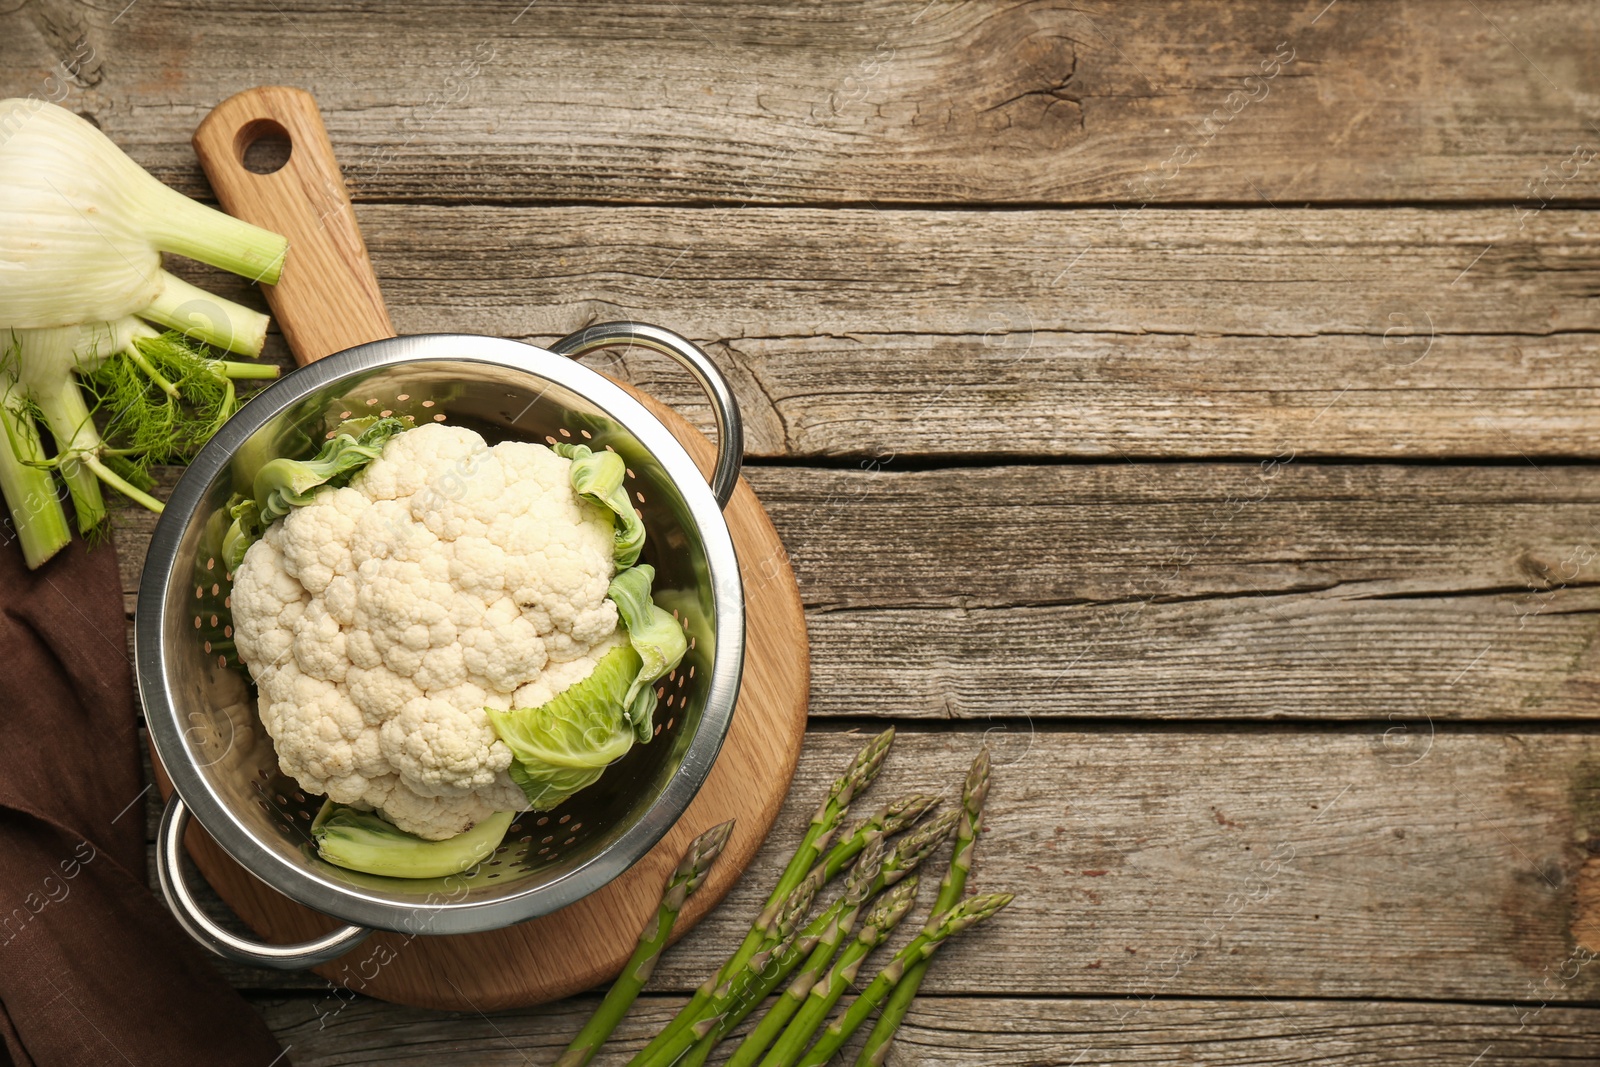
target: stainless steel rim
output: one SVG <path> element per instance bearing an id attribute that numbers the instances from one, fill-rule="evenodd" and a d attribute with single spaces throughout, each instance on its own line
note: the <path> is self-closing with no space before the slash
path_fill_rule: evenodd
<path id="1" fill-rule="evenodd" d="M 562 354 L 503 339 L 473 335 L 437 334 L 385 339 L 336 353 L 285 376 L 247 403 L 200 452 L 177 484 L 153 535 L 141 579 L 135 618 L 136 679 L 154 744 L 184 806 L 233 858 L 262 880 L 299 903 L 352 924 L 404 932 L 465 933 L 495 929 L 557 910 L 601 888 L 647 853 L 671 827 L 702 786 L 723 743 L 737 697 L 744 653 L 744 613 L 737 557 L 717 499 L 682 446 L 651 413 L 614 383 Z M 208 486 L 252 433 L 300 399 L 347 376 L 412 361 L 482 362 L 521 370 L 571 389 L 608 412 L 657 457 L 683 495 L 704 540 L 718 632 L 710 695 L 680 767 L 652 806 L 611 847 L 557 880 L 499 900 L 443 902 L 402 906 L 296 866 L 256 841 L 202 774 L 184 740 L 183 725 L 166 672 L 161 622 L 182 532 Z M 743 450 L 736 405 L 716 368 L 688 342 L 665 330 L 589 343 L 584 350 L 637 338 L 672 337 L 700 357 L 683 363 L 707 382 L 718 416 L 721 452 Z M 739 466 L 719 461 L 718 471 L 731 491 Z M 560 342 L 577 352 L 581 335 Z M 217 950 L 203 928 L 196 938 Z M 277 966 L 257 955 L 244 961 Z M 674 345 L 668 355 L 683 356 L 683 350 Z"/>

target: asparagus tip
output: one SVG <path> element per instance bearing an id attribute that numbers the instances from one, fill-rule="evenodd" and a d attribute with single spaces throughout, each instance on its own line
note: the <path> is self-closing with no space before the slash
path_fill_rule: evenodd
<path id="1" fill-rule="evenodd" d="M 885 893 L 876 904 L 863 923 L 863 930 L 870 928 L 880 937 L 884 936 L 902 920 L 915 902 L 919 887 L 919 875 L 912 873 Z"/>
<path id="2" fill-rule="evenodd" d="M 731 819 L 714 826 L 698 835 L 689 846 L 688 854 L 700 857 L 707 863 L 716 858 L 726 845 L 736 824 L 736 820 Z"/>
<path id="3" fill-rule="evenodd" d="M 1011 903 L 1015 895 L 1003 892 L 980 895 L 967 898 L 956 905 L 935 920 L 938 927 L 953 933 L 987 919 Z"/>
<path id="4" fill-rule="evenodd" d="M 693 893 L 706 877 L 728 841 L 735 824 L 735 820 L 729 820 L 701 833 L 688 846 L 670 880 L 672 884 L 684 884 L 687 893 Z"/>
<path id="5" fill-rule="evenodd" d="M 990 784 L 991 755 L 988 747 L 984 746 L 974 759 L 964 784 L 963 797 L 964 806 L 974 812 L 982 806 Z"/>
<path id="6" fill-rule="evenodd" d="M 769 925 L 769 938 L 780 941 L 786 940 L 810 910 L 816 895 L 826 880 L 826 864 L 818 864 L 805 877 L 784 901 L 777 915 Z"/>
<path id="7" fill-rule="evenodd" d="M 926 821 L 914 828 L 900 840 L 896 848 L 895 854 L 900 867 L 913 867 L 924 859 L 956 829 L 960 818 L 960 813 L 952 811 L 942 813 Z"/>
<path id="8" fill-rule="evenodd" d="M 860 751 L 844 776 L 839 780 L 840 802 L 847 804 L 854 795 L 863 791 L 874 781 L 881 769 L 895 736 L 895 728 L 891 726 L 871 739 Z"/>
<path id="9" fill-rule="evenodd" d="M 847 831 L 846 837 L 862 835 L 875 830 L 885 837 L 900 833 L 939 805 L 942 799 L 936 795 L 916 793 L 901 797 L 882 805 Z"/>
<path id="10" fill-rule="evenodd" d="M 887 849 L 881 835 L 872 835 L 856 860 L 840 898 L 853 905 L 861 903 L 869 897 L 880 874 L 887 855 Z"/>

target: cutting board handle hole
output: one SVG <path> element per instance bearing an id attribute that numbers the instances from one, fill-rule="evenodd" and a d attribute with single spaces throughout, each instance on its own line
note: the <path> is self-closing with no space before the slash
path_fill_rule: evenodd
<path id="1" fill-rule="evenodd" d="M 275 173 L 287 164 L 292 153 L 292 142 L 288 132 L 278 121 L 268 118 L 259 118 L 251 121 L 240 129 L 235 139 L 236 153 L 242 167 L 253 173 L 263 175 Z"/>

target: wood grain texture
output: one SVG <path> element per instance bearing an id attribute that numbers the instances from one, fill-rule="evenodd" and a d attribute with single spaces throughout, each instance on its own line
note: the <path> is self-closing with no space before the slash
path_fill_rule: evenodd
<path id="1" fill-rule="evenodd" d="M 83 36 L 96 51 L 66 96 L 159 176 L 194 194 L 205 190 L 185 143 L 203 111 L 231 93 L 264 82 L 301 86 L 316 94 L 358 197 L 410 200 L 816 202 L 1241 202 L 1595 199 L 1596 169 L 1562 170 L 1575 145 L 1596 145 L 1587 105 L 1600 90 L 1594 10 L 1584 3 L 1361 2 L 1244 4 L 883 0 L 827 5 L 585 3 L 414 3 L 281 1 L 263 6 L 142 0 L 134 10 L 35 3 L 29 9 L 67 8 L 72 19 L 20 18 L 0 40 L 0 66 L 20 91 L 40 86 Z"/>
<path id="2" fill-rule="evenodd" d="M 1586 213 L 1550 209 L 1521 221 L 1510 208 L 1146 211 L 884 211 L 368 205 L 357 212 L 399 332 L 474 331 L 546 343 L 592 322 L 631 318 L 661 323 L 704 343 L 730 375 L 746 417 L 749 453 L 759 457 L 1204 458 L 1208 457 L 1559 458 L 1600 457 L 1600 303 L 1600 237 Z M 592 365 L 641 385 L 703 428 L 711 423 L 703 397 L 665 359 L 599 357 Z M 259 304 L 241 281 L 189 270 L 191 280 Z"/>
<path id="3" fill-rule="evenodd" d="M 1577 949 L 1587 953 L 1600 954 L 1600 834 L 1592 835 L 1586 845 L 1593 854 L 1579 869 L 1575 880 L 1573 937 Z"/>
<path id="4" fill-rule="evenodd" d="M 679 331 L 714 340 L 914 332 L 1001 336 L 1046 333 L 1207 334 L 1275 338 L 1397 334 L 1395 313 L 1411 312 L 1413 330 L 1438 334 L 1549 334 L 1600 327 L 1591 294 L 1600 275 L 1600 240 L 1583 212 L 1548 210 L 1519 224 L 1510 209 L 1422 210 L 1146 211 L 1133 218 L 1106 209 L 1015 212 L 633 208 L 525 208 L 374 205 L 358 213 L 400 333 L 466 326 L 505 336 L 558 336 L 588 318 L 675 310 Z M 1387 361 L 1375 351 L 1362 364 L 1374 375 L 1421 356 L 1410 350 Z M 1024 354 L 1016 344 L 989 361 L 998 364 Z M 1255 366 L 1257 381 L 1278 368 Z"/>
<path id="5" fill-rule="evenodd" d="M 275 321 L 301 365 L 346 348 L 395 335 L 338 166 L 314 100 L 306 91 L 280 86 L 265 86 L 238 93 L 217 105 L 198 126 L 191 142 L 222 207 L 232 215 L 287 237 L 290 250 L 279 281 L 262 287 Z M 284 137 L 290 155 L 280 168 L 267 174 L 245 168 L 246 150 L 262 136 Z"/>
<path id="6" fill-rule="evenodd" d="M 983 937 L 953 941 L 926 981 L 929 992 L 1263 995 L 1270 990 L 1328 996 L 1520 999 L 1573 955 L 1573 882 L 1600 804 L 1600 736 L 1437 732 L 1430 747 L 1400 744 L 1373 728 L 1323 733 L 1039 731 L 1011 727 L 1003 732 L 908 733 L 876 789 L 877 796 L 950 789 L 985 740 L 995 750 L 996 772 L 972 886 L 975 891 L 1020 891 L 1024 897 L 989 924 Z M 718 948 L 734 943 L 831 772 L 844 765 L 861 738 L 844 733 L 811 731 L 795 802 L 787 805 L 761 861 L 692 936 L 697 949 L 669 954 L 657 971 L 659 987 L 683 990 L 705 978 Z M 1600 974 L 1591 966 L 1566 983 L 1552 977 L 1552 1002 L 1595 1000 Z"/>
<path id="7" fill-rule="evenodd" d="M 618 1047 L 634 1048 L 734 942 L 816 799 L 858 739 L 841 728 L 907 720 L 881 791 L 949 787 L 985 739 L 1003 763 L 973 886 L 1022 896 L 984 935 L 949 947 L 910 1018 L 894 1063 L 1585 1063 L 1595 1058 L 1600 836 L 1595 481 L 1585 462 L 1600 457 L 1599 256 L 1590 207 L 1600 202 L 1593 5 L 1528 2 L 1097 3 L 874 0 L 842 5 L 484 3 L 283 0 L 261 8 L 146 0 L 126 11 L 35 0 L 0 35 L 10 94 L 38 90 L 59 60 L 71 65 L 66 97 L 167 182 L 207 195 L 186 140 L 208 106 L 261 81 L 302 85 L 320 99 L 399 330 L 484 332 L 542 342 L 609 317 L 657 320 L 703 342 L 734 378 L 754 456 L 794 465 L 750 471 L 799 577 L 815 647 L 814 726 L 772 839 L 719 910 L 672 951 Z M 257 1000 L 299 1064 L 548 1060 L 593 1000 L 530 1011 L 434 1014 L 352 998 L 311 976 L 228 970 L 236 985 L 310 994 Z M 596 361 L 708 427 L 705 405 L 663 361 Z M 236 281 L 180 267 L 219 292 L 261 302 Z M 1126 461 L 1289 457 L 1270 479 L 1256 463 Z M 1458 463 L 1457 467 L 1314 465 L 1324 459 Z M 141 524 L 118 533 L 125 556 L 142 554 Z M 1207 723 L 1278 716 L 1310 725 Z"/>
<path id="8" fill-rule="evenodd" d="M 1141 464 L 1002 466 L 917 471 L 767 467 L 747 471 L 782 539 L 783 552 L 745 561 L 759 572 L 788 564 L 798 577 L 816 653 L 811 715 L 935 719 L 1110 717 L 1152 719 L 1291 718 L 1326 720 L 1593 719 L 1600 711 L 1600 536 L 1600 472 L 1591 467 L 1456 467 L 1310 464 Z M 131 598 L 152 519 L 133 511 L 120 516 L 124 587 Z"/>
<path id="9" fill-rule="evenodd" d="M 991 745 L 997 769 L 971 889 L 1016 892 L 1020 898 L 975 937 L 959 939 L 942 951 L 923 988 L 934 994 L 1073 997 L 1313 997 L 1463 1000 L 1526 1005 L 1591 1003 L 1600 998 L 1600 970 L 1578 941 L 1600 935 L 1600 913 L 1579 901 L 1579 873 L 1593 856 L 1587 844 L 1600 830 L 1600 737 L 1593 730 L 1418 728 L 1382 722 L 1341 729 L 1031 727 L 1013 720 L 986 730 L 903 727 L 872 799 L 954 788 L 980 745 Z M 664 957 L 651 984 L 654 991 L 688 992 L 718 966 L 760 906 L 822 793 L 861 742 L 861 734 L 824 726 L 810 729 L 791 793 L 767 843 L 724 903 Z M 247 986 L 318 988 L 317 1007 L 326 1014 L 350 999 L 311 978 L 233 970 L 229 979 Z M 933 898 L 926 889 L 917 916 Z"/>
<path id="10" fill-rule="evenodd" d="M 806 729 L 809 661 L 804 616 L 791 570 L 781 560 L 781 543 L 753 491 L 741 481 L 724 513 L 740 559 L 746 606 L 745 662 L 736 713 L 709 776 L 682 817 L 649 853 L 602 889 L 557 912 L 504 929 L 454 937 L 432 937 L 379 932 L 316 972 L 340 986 L 389 1001 L 441 1009 L 497 1009 L 534 1004 L 566 996 L 612 978 L 632 951 L 640 929 L 657 907 L 662 886 L 693 838 L 715 824 L 734 818 L 737 823 L 717 862 L 680 914 L 673 937 L 681 937 L 726 895 L 760 847 L 785 798 Z M 290 900 L 262 882 L 225 854 L 195 821 L 185 843 L 212 890 L 255 933 L 278 944 L 306 941 L 334 927 L 335 922 Z M 712 445 L 660 403 L 639 395 L 706 471 L 716 463 Z M 750 564 L 757 559 L 777 561 L 759 569 Z"/>
<path id="11" fill-rule="evenodd" d="M 1417 1064 L 1466 1064 L 1489 1048 L 1485 1062 L 1526 1067 L 1565 1067 L 1590 1061 L 1600 1038 L 1600 1010 L 1589 1008 L 1386 1002 L 1231 1000 L 1161 1001 L 924 996 L 918 999 L 899 1032 L 889 1067 L 1069 1067 L 1074 1064 L 1180 1063 L 1200 1067 L 1251 1067 L 1280 1062 L 1313 1067 L 1392 1067 Z M 318 1017 L 314 1000 L 256 999 L 263 1016 L 302 1067 L 433 1063 L 446 1048 L 455 1067 L 511 1067 L 553 1060 L 596 1002 L 585 997 L 538 1010 L 481 1016 L 466 1012 L 444 1016 L 361 1002 Z M 682 998 L 645 996 L 595 1061 L 599 1067 L 621 1067 L 676 1010 Z M 856 1039 L 837 1062 L 849 1064 L 863 1038 Z"/>

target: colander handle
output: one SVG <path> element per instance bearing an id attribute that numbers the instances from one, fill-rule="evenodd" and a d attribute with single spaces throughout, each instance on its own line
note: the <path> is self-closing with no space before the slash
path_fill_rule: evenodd
<path id="1" fill-rule="evenodd" d="M 657 326 L 627 321 L 615 321 L 593 325 L 569 335 L 551 345 L 549 350 L 574 359 L 601 348 L 623 345 L 642 347 L 671 357 L 692 375 L 711 401 L 717 430 L 717 461 L 708 483 L 720 507 L 726 508 L 737 484 L 743 457 L 743 433 L 738 404 L 727 381 L 710 358 L 695 344 L 677 333 Z"/>
<path id="2" fill-rule="evenodd" d="M 278 970 L 308 969 L 339 957 L 369 936 L 373 931 L 362 926 L 345 925 L 317 939 L 290 945 L 280 945 L 253 941 L 230 932 L 205 915 L 190 892 L 181 865 L 184 833 L 189 820 L 189 811 L 174 791 L 169 797 L 160 822 L 156 847 L 157 873 L 160 888 L 170 910 L 189 935 L 217 956 L 237 963 Z"/>

